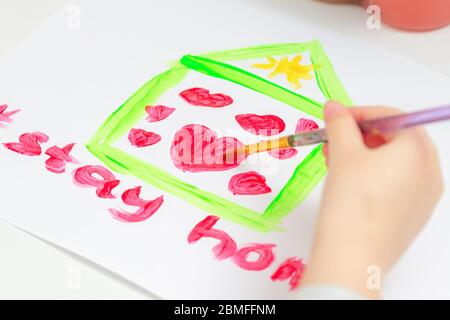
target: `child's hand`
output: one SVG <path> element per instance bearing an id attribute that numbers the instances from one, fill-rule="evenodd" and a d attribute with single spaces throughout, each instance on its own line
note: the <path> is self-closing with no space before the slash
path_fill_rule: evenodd
<path id="1" fill-rule="evenodd" d="M 310 258 L 310 263 L 303 282 L 304 286 L 314 284 L 331 284 L 344 286 L 374 299 L 379 296 L 379 291 L 367 288 L 366 282 L 368 277 L 367 268 L 372 265 L 379 266 L 383 275 L 386 270 L 399 259 L 429 218 L 443 190 L 443 184 L 437 154 L 433 144 L 423 128 L 411 128 L 389 135 L 363 138 L 355 121 L 397 114 L 398 110 L 379 107 L 346 109 L 334 102 L 328 102 L 325 108 L 325 118 L 329 140 L 324 150 L 327 158 L 329 173 L 326 183 L 313 247 Z"/>

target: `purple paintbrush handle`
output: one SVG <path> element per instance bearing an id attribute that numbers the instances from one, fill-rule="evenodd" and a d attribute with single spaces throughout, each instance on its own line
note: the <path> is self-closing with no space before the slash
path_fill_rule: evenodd
<path id="1" fill-rule="evenodd" d="M 368 120 L 361 122 L 358 124 L 361 130 L 365 134 L 377 134 L 390 132 L 410 127 L 434 122 L 448 120 L 450 119 L 450 106 L 443 106 L 410 113 L 405 113 L 393 116 Z M 322 129 L 314 130 L 307 132 L 290 136 L 288 139 L 289 145 L 294 147 L 299 146 L 327 142 L 326 128 Z"/>
<path id="2" fill-rule="evenodd" d="M 400 114 L 393 116 L 364 121 L 358 124 L 364 134 L 371 134 L 384 133 L 419 125 L 450 119 L 450 106 L 445 106 L 439 107 L 416 112 Z"/>

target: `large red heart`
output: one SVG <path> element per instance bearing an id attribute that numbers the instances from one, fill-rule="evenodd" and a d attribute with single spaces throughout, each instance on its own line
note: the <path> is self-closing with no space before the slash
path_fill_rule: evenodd
<path id="1" fill-rule="evenodd" d="M 216 132 L 203 125 L 195 124 L 189 124 L 177 131 L 171 145 L 171 158 L 176 167 L 184 171 L 196 172 L 209 171 L 223 171 L 237 167 L 245 158 L 245 154 L 238 155 L 231 152 L 231 156 L 225 155 L 237 148 L 243 147 L 243 143 L 233 137 L 222 137 L 218 138 Z"/>
<path id="2" fill-rule="evenodd" d="M 196 106 L 211 107 L 215 108 L 222 107 L 229 105 L 233 103 L 233 99 L 229 96 L 221 93 L 212 94 L 207 90 L 203 88 L 193 88 L 182 91 L 179 95 L 181 97 L 187 102 L 192 105 Z"/>

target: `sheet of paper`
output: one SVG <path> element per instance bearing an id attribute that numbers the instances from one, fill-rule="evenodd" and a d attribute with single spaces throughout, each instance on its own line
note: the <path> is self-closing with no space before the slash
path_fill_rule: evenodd
<path id="1" fill-rule="evenodd" d="M 105 121 L 131 96 L 150 79 L 166 71 L 183 55 L 236 49 L 266 44 L 307 43 L 316 39 L 320 42 L 345 90 L 355 104 L 388 104 L 411 110 L 447 103 L 450 79 L 403 58 L 380 49 L 269 10 L 255 1 L 229 1 L 218 3 L 202 0 L 186 2 L 176 1 L 135 1 L 133 5 L 98 1 L 80 1 L 76 8 L 64 8 L 0 62 L 0 104 L 8 103 L 8 110 L 22 109 L 12 116 L 14 122 L 0 129 L 0 142 L 16 142 L 22 133 L 43 132 L 50 140 L 41 146 L 43 153 L 52 146 L 62 147 L 76 142 L 71 153 L 78 163 L 67 163 L 65 173 L 57 174 L 47 171 L 45 165 L 48 155 L 30 157 L 0 147 L 1 218 L 27 231 L 81 255 L 115 272 L 164 298 L 295 298 L 295 291 L 289 292 L 289 280 L 272 282 L 271 277 L 288 258 L 302 259 L 306 264 L 320 199 L 321 183 L 294 209 L 289 211 L 278 224 L 265 228 L 255 227 L 223 209 L 223 203 L 246 209 L 242 212 L 262 213 L 282 190 L 298 164 L 311 152 L 312 148 L 301 149 L 295 158 L 280 161 L 266 155 L 256 164 L 247 163 L 228 171 L 189 173 L 175 168 L 170 155 L 171 138 L 182 126 L 194 123 L 204 125 L 217 132 L 218 136 L 233 136 L 247 143 L 261 138 L 241 129 L 234 119 L 237 114 L 273 114 L 283 119 L 286 125 L 285 133 L 294 132 L 298 118 L 309 118 L 322 125 L 320 119 L 267 95 L 226 80 L 191 71 L 181 82 L 160 96 L 156 102 L 176 109 L 168 118 L 151 124 L 141 116 L 132 127 L 159 133 L 162 141 L 145 148 L 132 147 L 126 133 L 113 141 L 112 147 L 160 169 L 183 182 L 219 197 L 213 210 L 205 210 L 206 203 L 198 193 L 195 201 L 190 201 L 186 193 L 174 192 L 159 174 L 150 175 L 143 171 L 130 173 L 131 164 L 127 162 L 125 169 L 113 164 L 117 159 L 103 160 L 95 156 L 85 147 Z M 411 248 L 387 277 L 385 298 L 450 298 L 446 285 L 449 281 L 450 253 L 441 247 L 450 240 L 446 227 L 449 223 L 450 195 L 446 192 L 432 219 Z M 214 259 L 213 247 L 220 241 L 205 237 L 190 245 L 187 238 L 194 226 L 211 214 L 220 218 L 213 227 L 237 245 L 235 251 L 243 256 L 248 244 L 264 245 L 263 254 L 273 253 L 274 257 L 259 271 L 244 269 L 235 256 L 220 260 Z M 72 171 L 87 165 L 111 167 L 113 176 L 121 183 L 111 191 L 117 199 L 98 198 L 95 188 L 83 188 L 73 183 Z M 152 200 L 162 195 L 165 201 L 152 216 L 142 222 L 126 223 L 113 218 L 108 209 L 135 211 L 136 207 L 124 205 L 120 195 L 126 190 L 141 186 L 141 199 Z M 235 196 L 226 188 L 230 177 L 251 170 L 264 174 L 272 193 L 254 196 Z M 180 98 L 179 92 L 194 87 L 201 87 L 233 97 L 233 104 L 219 109 L 192 106 Z M 272 79 L 277 85 L 308 96 L 322 104 L 326 99 L 314 80 L 300 80 L 303 88 L 295 90 L 282 74 Z M 445 123 L 430 126 L 429 131 L 438 146 L 443 164 L 450 163 L 448 140 L 450 131 Z M 270 71 L 251 67 L 256 63 L 268 63 L 265 56 L 237 60 L 229 59 L 226 63 L 266 79 Z M 285 52 L 273 57 L 279 60 L 285 57 L 291 60 L 298 54 Z M 304 51 L 302 65 L 312 63 L 309 53 Z M 247 267 L 259 256 L 253 252 L 247 258 Z M 450 181 L 450 171 L 443 165 L 446 184 Z"/>

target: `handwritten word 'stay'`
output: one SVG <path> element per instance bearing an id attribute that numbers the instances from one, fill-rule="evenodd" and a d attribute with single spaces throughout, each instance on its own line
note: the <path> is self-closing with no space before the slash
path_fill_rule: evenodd
<path id="1" fill-rule="evenodd" d="M 105 167 L 97 165 L 87 165 L 81 166 L 74 170 L 73 176 L 74 184 L 80 187 L 94 187 L 99 198 L 110 199 L 117 198 L 111 192 L 120 184 L 120 180 L 116 179 L 113 173 Z M 164 201 L 163 195 L 153 200 L 145 200 L 140 197 L 141 185 L 124 191 L 122 195 L 122 202 L 127 205 L 137 207 L 136 212 L 129 212 L 112 208 L 108 210 L 114 218 L 122 222 L 141 222 L 149 218 L 160 208 Z M 50 139 L 45 133 L 39 132 L 32 132 L 19 135 L 18 142 L 11 142 L 3 143 L 4 147 L 13 152 L 26 156 L 37 157 L 42 155 L 42 145 L 46 144 Z M 45 168 L 52 173 L 59 174 L 66 172 L 66 165 L 69 163 L 78 165 L 78 161 L 70 154 L 76 143 L 71 143 L 61 148 L 55 145 L 46 149 L 45 154 L 49 157 L 45 162 Z M 0 107 L 0 111 L 3 111 L 4 117 L 6 108 Z M 11 112 L 6 115 L 11 116 Z"/>

